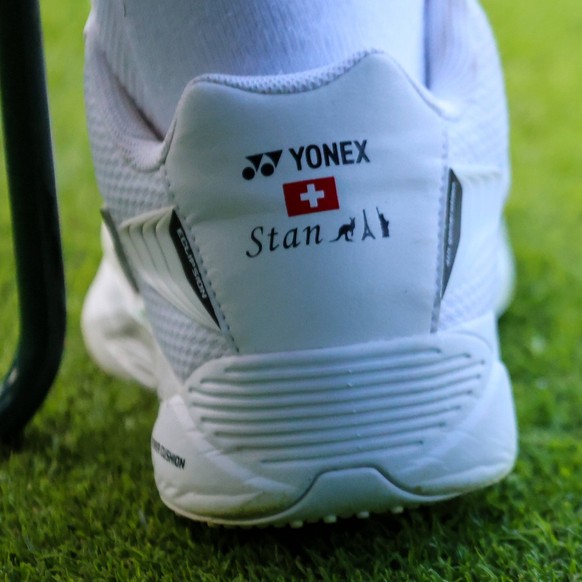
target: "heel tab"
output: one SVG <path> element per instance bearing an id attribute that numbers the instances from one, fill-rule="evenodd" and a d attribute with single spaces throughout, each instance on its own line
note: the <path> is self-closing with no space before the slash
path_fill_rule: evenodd
<path id="1" fill-rule="evenodd" d="M 268 95 L 300 93 L 315 90 L 334 81 L 364 61 L 372 57 L 386 54 L 376 49 L 368 49 L 355 53 L 346 59 L 327 66 L 300 72 L 280 75 L 242 76 L 218 74 L 208 74 L 196 77 L 185 90 L 200 83 L 212 83 L 249 92 Z"/>
<path id="2" fill-rule="evenodd" d="M 313 90 L 281 94 L 263 94 L 200 79 L 191 86 L 181 102 L 165 166 L 169 188 L 192 241 L 196 242 L 208 279 L 235 346 L 243 353 L 336 346 L 429 332 L 438 300 L 441 201 L 447 164 L 446 126 L 441 115 L 426 101 L 395 60 L 386 54 L 365 54 L 332 81 Z"/>

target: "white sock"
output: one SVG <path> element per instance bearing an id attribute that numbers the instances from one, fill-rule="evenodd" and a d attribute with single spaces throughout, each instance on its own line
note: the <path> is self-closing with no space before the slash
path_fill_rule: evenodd
<path id="1" fill-rule="evenodd" d="M 101 44 L 109 62 L 121 82 L 154 126 L 163 134 L 168 129 L 178 101 L 186 84 L 194 77 L 206 73 L 219 73 L 239 75 L 257 75 L 291 73 L 328 65 L 346 58 L 361 50 L 376 49 L 390 53 L 419 82 L 424 81 L 424 0 L 171 0 L 93 0 L 94 18 Z"/>

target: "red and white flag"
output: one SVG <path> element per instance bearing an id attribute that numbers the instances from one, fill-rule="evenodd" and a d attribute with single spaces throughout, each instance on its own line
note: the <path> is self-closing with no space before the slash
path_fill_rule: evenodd
<path id="1" fill-rule="evenodd" d="M 285 200 L 288 216 L 295 216 L 339 209 L 339 203 L 336 185 L 334 176 L 322 178 L 289 183 L 283 185 Z"/>

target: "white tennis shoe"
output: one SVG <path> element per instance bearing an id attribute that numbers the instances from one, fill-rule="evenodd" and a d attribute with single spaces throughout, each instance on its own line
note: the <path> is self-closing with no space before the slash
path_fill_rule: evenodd
<path id="1" fill-rule="evenodd" d="M 516 429 L 510 382 L 499 353 L 495 308 L 508 303 L 512 275 L 501 219 L 509 181 L 505 95 L 496 48 L 482 10 L 470 0 L 457 20 L 437 13 L 427 15 L 427 86 L 417 85 L 389 55 L 368 50 L 327 68 L 291 75 L 255 77 L 208 75 L 194 79 L 185 89 L 170 130 L 163 140 L 153 133 L 110 70 L 90 25 L 87 32 L 87 112 L 98 182 L 105 201 L 105 256 L 84 308 L 83 331 L 90 353 L 107 372 L 157 388 L 161 403 L 151 442 L 155 478 L 163 501 L 176 512 L 196 520 L 237 525 L 289 524 L 390 510 L 446 499 L 494 483 L 511 471 L 516 455 Z"/>

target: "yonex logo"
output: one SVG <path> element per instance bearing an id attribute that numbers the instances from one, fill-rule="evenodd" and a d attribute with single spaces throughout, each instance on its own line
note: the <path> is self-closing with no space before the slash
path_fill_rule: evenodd
<path id="1" fill-rule="evenodd" d="M 246 181 L 251 180 L 255 177 L 257 172 L 260 171 L 263 176 L 267 177 L 273 174 L 280 160 L 283 150 L 275 150 L 277 151 L 266 152 L 262 154 L 258 154 L 247 156 L 246 159 L 250 161 L 251 165 L 244 168 L 242 176 Z"/>
<path id="2" fill-rule="evenodd" d="M 360 141 L 353 140 L 316 144 L 303 145 L 298 147 L 291 147 L 285 150 L 281 149 L 263 153 L 250 155 L 245 158 L 251 163 L 242 170 L 242 177 L 248 181 L 253 180 L 259 171 L 265 177 L 273 176 L 284 152 L 293 160 L 296 170 L 300 172 L 306 169 L 315 170 L 321 168 L 328 167 L 364 164 L 370 163 L 370 158 L 366 150 L 368 141 L 365 139 Z"/>

